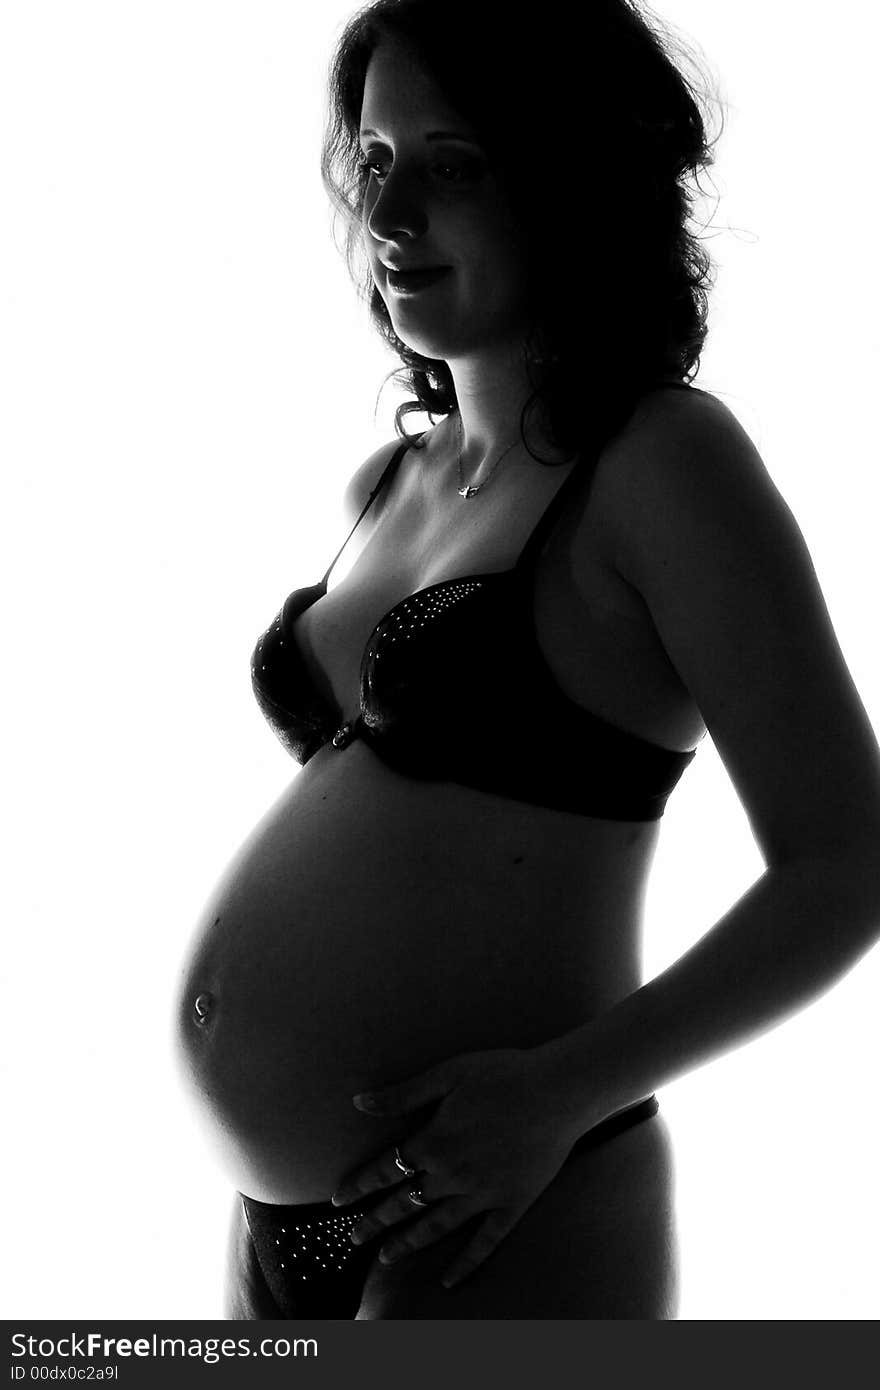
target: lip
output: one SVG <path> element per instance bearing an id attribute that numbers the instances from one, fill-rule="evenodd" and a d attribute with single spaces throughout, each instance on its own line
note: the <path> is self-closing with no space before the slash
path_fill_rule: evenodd
<path id="1" fill-rule="evenodd" d="M 387 284 L 395 294 L 406 295 L 417 293 L 432 286 L 450 272 L 453 267 L 441 265 L 399 268 L 385 264 Z"/>
<path id="2" fill-rule="evenodd" d="M 409 273 L 414 271 L 446 269 L 447 267 L 439 263 L 405 263 L 383 262 L 384 269 L 399 273 Z"/>

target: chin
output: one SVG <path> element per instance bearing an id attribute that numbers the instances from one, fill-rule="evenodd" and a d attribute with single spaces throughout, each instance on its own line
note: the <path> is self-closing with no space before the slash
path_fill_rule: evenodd
<path id="1" fill-rule="evenodd" d="M 409 349 L 430 360 L 461 360 L 474 357 L 521 337 L 526 331 L 525 323 L 520 314 L 505 312 L 494 323 L 488 320 L 485 305 L 481 305 L 468 322 L 452 322 L 448 306 L 432 306 L 414 301 L 409 305 L 381 294 L 388 316 L 397 336 Z"/>
<path id="2" fill-rule="evenodd" d="M 431 334 L 423 329 L 420 331 L 413 325 L 403 322 L 396 322 L 392 317 L 391 322 L 397 336 L 409 349 L 430 360 L 447 360 L 452 356 L 462 356 L 461 345 L 453 343 L 447 334 Z"/>
<path id="3" fill-rule="evenodd" d="M 485 332 L 485 323 L 481 323 L 477 332 L 451 332 L 449 323 L 433 326 L 424 321 L 416 323 L 417 313 L 414 309 L 410 322 L 408 314 L 390 318 L 398 338 L 409 348 L 424 358 L 437 361 L 461 360 L 474 357 L 484 353 L 493 346 L 493 339 Z"/>

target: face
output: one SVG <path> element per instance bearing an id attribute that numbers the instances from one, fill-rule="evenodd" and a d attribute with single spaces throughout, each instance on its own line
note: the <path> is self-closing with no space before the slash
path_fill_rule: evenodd
<path id="1" fill-rule="evenodd" d="M 363 211 L 364 240 L 372 274 L 399 339 L 427 358 L 454 361 L 521 340 L 525 330 L 525 264 L 519 237 L 499 181 L 474 134 L 400 44 L 383 41 L 369 59 L 361 117 L 361 152 L 369 171 Z M 396 278 L 393 268 L 431 268 L 439 274 Z"/>

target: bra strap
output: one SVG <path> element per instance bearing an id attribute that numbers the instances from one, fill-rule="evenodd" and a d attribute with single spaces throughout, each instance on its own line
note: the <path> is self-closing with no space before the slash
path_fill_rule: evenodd
<path id="1" fill-rule="evenodd" d="M 376 498 L 386 484 L 390 484 L 405 453 L 411 446 L 410 441 L 404 440 L 394 452 L 376 484 L 369 494 L 366 502 L 348 534 L 327 569 L 320 583 L 325 590 L 331 572 L 358 526 Z M 422 433 L 416 436 L 416 443 L 422 439 Z"/>
<path id="2" fill-rule="evenodd" d="M 528 538 L 516 562 L 515 570 L 520 573 L 526 572 L 531 564 L 535 561 L 569 497 L 588 474 L 587 493 L 588 498 L 598 460 L 598 454 L 589 465 L 584 457 L 579 458 L 545 509 Z M 664 382 L 657 384 L 676 389 L 693 390 L 686 382 Z"/>
<path id="3" fill-rule="evenodd" d="M 595 468 L 595 459 L 590 465 L 585 458 L 581 457 L 574 463 L 571 470 L 549 502 L 526 541 L 515 564 L 514 571 L 520 574 L 525 573 L 537 557 L 561 511 L 568 497 L 589 472 L 589 488 Z"/>

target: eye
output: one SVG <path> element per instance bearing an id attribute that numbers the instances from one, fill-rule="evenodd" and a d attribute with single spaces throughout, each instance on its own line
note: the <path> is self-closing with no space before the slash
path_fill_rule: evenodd
<path id="1" fill-rule="evenodd" d="M 467 181 L 476 177 L 480 171 L 478 161 L 471 159 L 457 161 L 442 161 L 433 166 L 433 171 L 442 177 L 444 181 L 458 183 Z"/>
<path id="2" fill-rule="evenodd" d="M 372 174 L 375 180 L 380 183 L 386 176 L 387 171 L 382 173 L 381 168 L 383 161 L 377 158 L 370 158 L 364 154 L 361 154 L 358 160 L 358 168 L 361 174 L 365 176 Z"/>
<path id="3" fill-rule="evenodd" d="M 481 171 L 480 161 L 472 158 L 440 159 L 429 166 L 429 172 L 445 183 L 460 184 L 472 181 L 478 177 Z M 387 176 L 390 166 L 386 159 L 361 153 L 358 159 L 358 169 L 363 177 L 371 175 L 376 183 L 381 185 Z"/>

